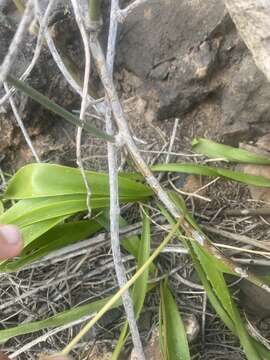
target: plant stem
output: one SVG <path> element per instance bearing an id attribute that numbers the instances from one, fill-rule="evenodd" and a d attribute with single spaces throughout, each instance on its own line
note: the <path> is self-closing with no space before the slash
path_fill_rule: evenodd
<path id="1" fill-rule="evenodd" d="M 25 127 L 18 110 L 16 106 L 12 96 L 9 97 L 9 102 L 14 115 L 17 122 L 21 130 L 27 144 L 31 151 L 33 155 L 33 156 L 37 162 L 40 162 L 40 159 L 34 147 Z M 9 93 L 9 88 L 7 84 L 7 83 L 4 82 L 4 87 L 7 94 Z"/>
<path id="2" fill-rule="evenodd" d="M 174 236 L 178 229 L 180 225 L 181 221 L 179 219 L 178 222 L 174 225 L 169 233 L 158 247 L 152 254 L 148 259 L 142 266 L 126 284 L 120 289 L 92 319 L 88 322 L 71 342 L 62 350 L 61 355 L 68 355 L 73 348 L 80 340 L 94 325 L 116 302 L 122 296 L 124 292 L 128 290 L 143 273 L 150 265 Z"/>
<path id="3" fill-rule="evenodd" d="M 30 24 L 34 16 L 33 5 L 33 0 L 29 0 L 25 8 L 23 15 L 16 32 L 9 46 L 9 48 L 1 65 L 0 70 L 0 84 L 4 81 L 5 81 L 8 74 L 10 70 L 12 65 L 15 61 L 18 53 L 20 49 L 20 46 Z"/>
<path id="4" fill-rule="evenodd" d="M 88 8 L 89 20 L 90 30 L 94 31 L 98 30 L 99 27 L 102 23 L 101 12 L 101 8 L 102 0 L 88 0 Z"/>
<path id="5" fill-rule="evenodd" d="M 48 5 L 40 23 L 39 29 L 38 32 L 36 45 L 33 57 L 30 63 L 27 67 L 23 74 L 20 76 L 20 80 L 24 80 L 29 76 L 38 60 L 42 49 L 44 36 L 46 31 L 47 31 L 47 26 L 48 20 L 52 10 L 55 3 L 55 0 L 49 0 Z M 15 88 L 13 88 L 8 91 L 8 93 L 0 99 L 0 106 L 2 106 L 11 96 L 14 92 Z M 36 16 L 39 17 L 37 9 L 36 10 Z"/>
<path id="6" fill-rule="evenodd" d="M 120 213 L 118 187 L 117 147 L 113 144 L 109 143 L 107 144 L 108 154 L 109 180 L 110 186 L 110 226 L 111 242 L 113 257 L 118 283 L 120 288 L 124 287 L 127 282 L 126 272 L 122 260 L 119 233 L 119 217 Z M 138 360 L 145 360 L 142 343 L 140 339 L 139 331 L 137 326 L 133 303 L 129 291 L 126 291 L 122 297 L 123 303 L 127 318 L 135 352 Z M 119 8 L 119 0 L 111 0 L 110 24 L 108 42 L 106 62 L 110 78 L 113 78 L 113 71 L 115 55 L 118 23 L 116 16 L 116 12 Z M 108 98 L 106 97 L 107 106 L 105 120 L 106 118 L 106 130 L 108 134 L 113 135 L 114 133 L 112 115 L 110 104 Z"/>
<path id="7" fill-rule="evenodd" d="M 76 21 L 80 31 L 83 42 L 84 47 L 85 65 L 84 77 L 82 99 L 81 104 L 80 115 L 80 119 L 85 125 L 85 116 L 87 108 L 88 102 L 87 98 L 88 94 L 89 81 L 91 69 L 91 57 L 89 45 L 88 36 L 79 6 L 77 0 L 71 0 L 72 5 L 74 10 Z M 91 197 L 91 188 L 86 175 L 81 154 L 81 147 L 82 131 L 83 129 L 80 125 L 77 129 L 76 142 L 76 152 L 77 164 L 80 170 L 85 186 L 87 193 L 86 200 L 88 212 L 87 218 L 91 218 L 91 207 L 90 203 Z"/>
<path id="8" fill-rule="evenodd" d="M 17 9 L 22 15 L 24 11 L 25 10 L 25 6 L 23 2 L 21 1 L 23 0 L 13 0 L 13 2 Z"/>

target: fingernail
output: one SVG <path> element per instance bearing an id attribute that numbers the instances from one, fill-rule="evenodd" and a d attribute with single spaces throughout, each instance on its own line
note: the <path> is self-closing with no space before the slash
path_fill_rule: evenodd
<path id="1" fill-rule="evenodd" d="M 0 235 L 2 235 L 2 236 L 9 245 L 17 245 L 20 241 L 21 243 L 21 235 L 19 230 L 17 226 L 13 225 L 2 225 L 0 228 Z"/>

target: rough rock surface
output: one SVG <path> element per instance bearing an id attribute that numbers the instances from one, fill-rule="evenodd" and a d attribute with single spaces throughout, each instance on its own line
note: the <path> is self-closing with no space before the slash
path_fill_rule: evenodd
<path id="1" fill-rule="evenodd" d="M 139 77 L 143 82 L 143 86 L 139 87 L 137 91 L 150 102 L 155 110 L 155 117 L 162 119 L 181 116 L 184 121 L 186 115 L 190 121 L 189 113 L 200 106 L 209 108 L 209 104 L 217 110 L 209 112 L 210 119 L 207 123 L 211 128 L 207 135 L 224 137 L 224 141 L 234 144 L 243 139 L 249 139 L 269 128 L 270 105 L 268 100 L 270 95 L 270 85 L 262 73 L 257 68 L 248 50 L 236 31 L 235 27 L 226 10 L 222 0 L 207 0 L 181 1 L 175 0 L 157 1 L 153 0 L 138 8 L 122 27 L 120 37 L 118 61 L 119 69 L 123 67 Z"/>
<path id="2" fill-rule="evenodd" d="M 238 142 L 256 138 L 270 130 L 270 85 L 262 73 L 257 69 L 250 53 L 238 34 L 222 0 L 150 0 L 133 12 L 120 27 L 115 79 L 120 93 L 125 100 L 136 97 L 144 104 L 145 114 L 139 114 L 145 118 L 146 127 L 155 122 L 177 117 L 181 119 L 181 139 L 183 144 L 190 143 L 190 139 L 195 136 L 204 136 L 220 139 L 229 144 L 238 145 Z M 43 110 L 36 104 L 19 95 L 17 102 L 21 116 L 42 159 L 72 164 L 75 159 L 74 142 L 74 129 L 63 121 L 59 121 L 51 114 Z M 30 84 L 69 110 L 78 109 L 80 98 L 70 89 L 57 68 L 45 47 L 40 59 L 29 79 Z M 0 128 L 2 139 L 0 147 L 2 164 L 11 163 L 17 168 L 24 163 L 33 160 L 9 107 L 5 106 L 0 112 Z M 82 49 L 78 32 L 71 15 L 57 20 L 54 29 L 54 35 L 58 44 L 61 44 L 72 63 L 77 65 L 79 78 L 83 72 Z M 29 36 L 22 47 L 14 70 L 16 75 L 21 73 L 31 58 L 35 41 L 34 36 Z M 4 17 L 0 16 L 0 61 L 2 61 L 16 26 L 10 26 Z M 102 95 L 94 72 L 91 78 L 91 85 L 99 95 Z M 108 17 L 104 16 L 104 27 L 102 38 L 105 46 Z M 92 146 L 100 148 L 100 143 L 92 140 L 87 146 L 87 152 L 91 153 Z M 123 0 L 122 7 L 129 2 Z M 130 117 L 131 127 L 135 126 Z"/>

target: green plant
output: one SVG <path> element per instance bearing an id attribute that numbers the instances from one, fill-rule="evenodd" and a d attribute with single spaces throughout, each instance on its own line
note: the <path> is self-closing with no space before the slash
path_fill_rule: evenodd
<path id="1" fill-rule="evenodd" d="M 86 190 L 79 170 L 58 165 L 44 164 L 32 164 L 21 168 L 10 180 L 2 198 L 6 210 L 0 217 L 0 223 L 16 223 L 23 233 L 25 240 L 25 248 L 20 258 L 12 261 L 5 261 L 0 264 L 0 271 L 16 271 L 54 250 L 92 236 L 102 229 L 108 228 L 108 219 L 107 210 L 109 202 L 109 193 L 108 174 L 87 171 L 87 177 L 92 190 L 91 205 L 93 212 L 91 219 L 83 219 L 83 215 L 87 212 L 86 199 Z M 163 247 L 175 234 L 189 251 L 192 261 L 212 305 L 226 325 L 239 339 L 248 359 L 266 359 L 270 355 L 267 349 L 247 332 L 244 320 L 241 315 L 226 283 L 223 274 L 232 272 L 218 259 L 214 257 L 190 237 L 184 236 L 176 221 L 160 202 L 159 207 L 164 216 L 173 227 L 171 234 L 162 242 Z M 155 273 L 155 266 L 149 267 L 160 252 L 160 247 L 151 255 L 150 250 L 151 234 L 149 216 L 144 209 L 142 235 L 140 240 L 136 236 L 122 241 L 122 246 L 137 258 L 137 273 L 127 284 L 127 288 L 133 284 L 132 294 L 137 318 L 142 310 L 145 297 L 154 286 L 147 286 L 148 270 Z M 173 354 L 177 353 L 177 359 L 189 359 L 189 353 L 182 321 L 167 282 L 163 282 L 160 289 L 161 293 L 160 322 L 162 350 L 166 359 L 173 359 Z M 99 316 L 91 322 L 91 327 L 98 318 L 113 306 L 119 306 L 120 292 L 114 296 L 70 310 L 46 320 L 31 323 L 0 331 L 0 341 L 5 341 L 11 337 L 47 328 L 66 324 L 94 311 L 98 311 Z M 161 164 L 153 167 L 153 171 L 163 171 L 192 173 L 204 176 L 219 176 L 249 184 L 270 187 L 270 180 L 257 176 L 251 176 L 231 170 L 194 164 Z M 119 199 L 121 203 L 139 202 L 144 203 L 154 199 L 153 191 L 136 175 L 127 173 L 119 176 Z M 207 148 L 208 140 L 196 140 L 195 150 L 226 159 L 238 161 L 248 162 L 249 157 L 254 161 L 255 155 L 211 142 Z M 168 192 L 169 196 L 188 222 L 199 232 L 203 234 L 196 222 L 186 208 L 183 200 L 174 192 Z M 112 359 L 117 359 L 128 335 L 128 324 L 125 323 Z M 268 163 L 268 159 L 259 158 L 259 163 Z M 74 215 L 80 215 L 81 220 L 74 219 Z M 123 218 L 120 224 L 125 225 Z M 11 199 L 15 204 L 10 204 Z"/>
<path id="2" fill-rule="evenodd" d="M 186 248 L 213 307 L 229 329 L 238 337 L 248 359 L 269 359 L 269 351 L 249 335 L 246 325 L 225 281 L 225 272 L 242 277 L 270 293 L 270 287 L 266 280 L 241 267 L 220 251 L 203 232 L 188 211 L 182 198 L 174 192 L 166 190 L 152 172 L 167 172 L 197 174 L 202 176 L 221 177 L 251 185 L 269 187 L 270 181 L 259 176 L 249 175 L 223 168 L 194 164 L 162 164 L 149 168 L 137 148 L 130 131 L 113 79 L 113 67 L 115 54 L 118 22 L 123 21 L 143 0 L 133 1 L 122 10 L 119 6 L 119 0 L 111 0 L 110 24 L 106 57 L 99 41 L 98 33 L 101 26 L 101 0 L 89 0 L 82 8 L 76 0 L 71 1 L 77 23 L 83 42 L 85 59 L 84 80 L 82 85 L 76 65 L 74 72 L 64 52 L 58 52 L 48 29 L 49 5 L 46 11 L 48 18 L 43 24 L 39 3 L 35 1 L 36 32 L 40 41 L 34 56 L 36 62 L 44 37 L 55 61 L 67 81 L 82 98 L 79 118 L 67 111 L 25 83 L 8 74 L 18 52 L 18 44 L 23 37 L 31 20 L 33 3 L 29 1 L 25 7 L 21 0 L 13 0 L 22 15 L 22 20 L 1 67 L 1 80 L 6 81 L 5 88 L 9 90 L 8 84 L 27 95 L 47 109 L 77 127 L 76 150 L 78 169 L 48 164 L 29 165 L 18 171 L 10 181 L 1 201 L 0 222 L 17 224 L 24 236 L 25 247 L 19 259 L 0 263 L 0 271 L 10 272 L 19 270 L 51 252 L 89 237 L 102 230 L 110 228 L 112 249 L 118 283 L 122 289 L 110 297 L 62 313 L 45 320 L 22 325 L 0 331 L 0 340 L 4 341 L 17 335 L 66 324 L 88 314 L 98 312 L 62 352 L 66 355 L 72 348 L 106 311 L 121 304 L 122 294 L 128 322 L 124 324 L 113 357 L 117 358 L 129 334 L 129 326 L 135 350 L 142 355 L 142 349 L 135 318 L 140 316 L 147 293 L 158 284 L 148 284 L 149 276 L 156 273 L 154 261 L 167 243 L 177 237 Z M 190 359 L 189 349 L 182 320 L 168 281 L 164 280 L 160 285 L 160 342 L 165 359 Z M 141 238 L 134 236 L 122 240 L 122 247 L 136 258 L 137 266 L 136 272 L 127 283 L 122 267 L 119 240 L 119 228 L 127 221 L 119 216 L 119 204 L 128 204 L 139 201 L 144 214 Z M 82 129 L 91 134 L 108 142 L 108 152 L 109 174 L 84 171 L 80 150 Z M 211 157 L 236 162 L 269 165 L 269 158 L 202 139 L 195 139 L 193 143 L 195 151 Z M 156 249 L 150 251 L 151 235 L 149 216 L 146 210 L 149 201 L 157 205 L 171 227 L 168 234 Z M 91 55 L 97 73 L 103 86 L 105 97 L 102 103 L 88 95 Z M 117 152 L 123 145 L 126 149 L 138 174 L 117 174 Z M 84 118 L 89 101 L 102 106 L 94 108 L 106 120 L 106 132 L 91 125 Z M 131 287 L 134 309 L 126 291 Z M 114 135 L 114 124 L 119 133 Z"/>

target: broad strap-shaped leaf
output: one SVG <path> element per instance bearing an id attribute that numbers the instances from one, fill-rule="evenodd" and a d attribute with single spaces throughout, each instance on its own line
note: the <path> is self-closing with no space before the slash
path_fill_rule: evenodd
<path id="1" fill-rule="evenodd" d="M 100 310 L 112 297 L 106 297 L 108 298 L 101 299 L 88 304 L 75 307 L 69 310 L 64 311 L 55 315 L 44 320 L 27 323 L 22 324 L 8 329 L 0 330 L 0 343 L 3 343 L 14 337 L 21 335 L 32 333 L 48 328 L 53 328 L 65 325 L 80 319 L 85 316 L 93 314 Z M 121 305 L 121 300 L 118 300 L 111 308 L 115 308 Z"/>
<path id="2" fill-rule="evenodd" d="M 160 326 L 161 332 L 160 336 L 162 344 L 161 348 L 163 352 L 164 360 L 190 360 L 190 355 L 186 332 L 183 322 L 176 303 L 174 298 L 169 288 L 166 280 L 161 282 L 160 293 L 161 298 L 160 305 Z"/>
<path id="3" fill-rule="evenodd" d="M 34 223 L 21 228 L 20 229 L 22 236 L 24 240 L 24 246 L 25 248 L 34 241 L 34 240 L 53 228 L 60 223 L 64 221 L 67 217 L 68 216 L 61 216 L 59 217 L 55 217 L 51 219 L 46 219 L 46 220 Z"/>
<path id="4" fill-rule="evenodd" d="M 93 235 L 101 229 L 101 225 L 94 219 L 89 220 L 72 222 L 60 224 L 54 227 L 37 238 L 33 241 L 29 243 L 29 245 L 25 247 L 23 252 L 19 258 L 15 260 L 11 261 L 7 261 L 1 264 L 0 265 L 0 272 L 11 272 L 19 270 L 25 266 L 30 264 L 34 261 L 48 254 L 53 251 L 63 247 L 87 238 Z M 42 223 L 38 223 L 34 225 L 41 224 Z"/>
<path id="5" fill-rule="evenodd" d="M 192 145 L 194 152 L 202 154 L 207 156 L 211 158 L 218 159 L 222 158 L 231 162 L 238 163 L 245 163 L 261 165 L 270 165 L 270 158 L 266 156 L 258 154 L 242 149 L 236 148 L 226 145 L 220 144 L 208 139 L 199 138 L 192 141 Z"/>
<path id="6" fill-rule="evenodd" d="M 215 268 L 215 262 L 212 261 L 213 257 L 208 254 L 202 249 L 200 245 L 192 242 L 193 248 L 204 271 L 211 284 L 213 289 L 220 301 L 223 307 L 232 320 L 235 328 L 248 360 L 262 360 L 254 345 L 250 336 L 247 331 L 246 327 L 232 298 L 227 285 L 224 279 L 223 275 L 219 270 Z"/>
<path id="7" fill-rule="evenodd" d="M 69 195 L 57 197 L 59 196 L 45 198 L 38 198 L 22 200 L 18 202 L 0 216 L 0 223 L 10 224 L 11 223 L 15 224 L 21 228 L 34 223 L 61 216 L 68 216 L 86 210 L 87 208 L 85 195 Z M 106 208 L 109 203 L 109 198 L 105 197 L 99 197 L 97 198 L 93 198 L 90 202 L 92 209 L 99 209 Z M 119 199 L 121 203 L 137 201 L 138 197 L 137 195 L 131 195 L 129 196 L 124 196 Z"/>
<path id="8" fill-rule="evenodd" d="M 25 249 L 33 242 L 42 235 L 60 223 L 65 220 L 65 217 L 58 217 L 42 221 L 32 224 L 20 229 L 24 242 L 24 249 Z M 0 272 L 5 272 L 12 271 L 12 265 L 9 269 L 9 265 L 15 262 L 20 260 L 20 258 L 17 260 L 9 260 L 0 262 Z"/>
<path id="9" fill-rule="evenodd" d="M 189 242 L 185 237 L 182 236 L 180 229 L 177 233 L 179 241 L 183 243 L 186 248 L 188 249 L 190 254 L 192 258 L 193 264 L 200 279 L 203 285 L 211 303 L 214 308 L 218 314 L 231 331 L 236 335 L 236 332 L 234 328 L 234 325 L 229 316 L 221 304 L 213 291 L 210 283 L 206 276 L 202 267 L 195 253 L 192 245 L 190 240 Z M 175 220 L 164 206 L 158 203 L 158 206 L 164 216 L 170 224 L 172 226 L 174 226 L 176 222 Z"/>
<path id="10" fill-rule="evenodd" d="M 173 163 L 169 164 L 161 164 L 153 166 L 152 170 L 156 172 L 176 172 L 192 174 L 213 177 L 220 177 L 250 185 L 257 186 L 266 187 L 270 187 L 270 180 L 264 177 L 244 173 L 238 171 L 234 171 L 227 169 L 212 167 L 204 165 L 185 163 L 177 164 L 179 163 Z"/>
<path id="11" fill-rule="evenodd" d="M 38 198 L 22 200 L 18 202 L 14 205 L 1 216 L 0 217 L 0 222 L 6 224 L 11 223 L 15 224 L 21 228 L 35 223 L 41 221 L 47 220 L 58 217 L 71 215 L 78 212 L 86 210 L 86 199 L 84 195 L 69 195 L 67 196 L 59 196 L 44 198 Z"/>
<path id="12" fill-rule="evenodd" d="M 249 360 L 253 359 L 256 360 L 262 359 L 260 354 L 264 354 L 267 350 L 253 339 L 248 333 L 238 310 L 232 298 L 222 273 L 219 269 L 223 268 L 219 266 L 214 256 L 210 255 L 197 243 L 191 240 L 188 241 L 182 238 L 179 230 L 179 238 L 189 250 L 192 257 L 193 263 L 202 283 L 204 286 L 211 303 L 221 318 L 234 334 L 238 336 Z M 172 225 L 176 222 L 164 208 L 163 213 Z M 179 210 L 183 211 L 181 202 L 174 201 L 176 205 L 180 205 Z M 193 226 L 198 229 L 198 226 L 192 217 Z M 189 214 L 188 218 L 192 216 Z"/>
<path id="13" fill-rule="evenodd" d="M 47 197 L 63 195 L 67 195 L 86 194 L 86 188 L 79 169 L 60 165 L 39 163 L 40 164 L 32 164 L 22 167 L 12 178 L 9 183 L 5 193 L 5 198 L 10 199 L 25 199 L 39 197 Z M 127 176 L 123 177 L 119 176 L 119 197 L 131 196 L 135 198 L 137 194 L 138 199 L 151 196 L 153 193 L 149 187 L 143 184 L 128 178 Z M 87 171 L 86 173 L 89 184 L 90 185 L 93 198 L 100 197 L 109 197 L 109 183 L 108 174 L 100 172 Z"/>
<path id="14" fill-rule="evenodd" d="M 151 237 L 151 231 L 150 222 L 147 210 L 143 210 L 146 212 L 143 215 L 143 221 L 141 239 L 139 245 L 139 249 L 137 265 L 137 270 L 141 268 L 141 267 L 148 259 L 150 255 Z M 148 267 L 140 277 L 138 278 L 133 287 L 132 293 L 132 297 L 134 304 L 135 313 L 137 317 L 138 317 L 142 309 L 147 291 L 147 285 L 149 273 L 150 268 Z"/>
<path id="15" fill-rule="evenodd" d="M 232 319 L 225 309 L 222 301 L 217 297 L 216 290 L 212 286 L 193 249 L 198 244 L 193 244 L 193 246 L 189 243 L 188 245 L 190 253 L 194 266 L 207 294 L 207 296 L 212 306 L 218 315 L 224 323 L 230 330 L 234 335 L 240 338 L 243 346 L 248 353 L 252 356 L 255 351 L 255 357 L 259 355 L 261 359 L 266 359 L 270 358 L 270 351 L 265 348 L 265 346 L 260 343 L 249 335 L 246 330 L 245 325 L 242 320 L 240 316 L 239 312 L 234 303 L 232 304 L 234 316 Z M 208 271 L 212 271 L 211 267 Z M 252 357 L 249 358 L 252 359 Z"/>

